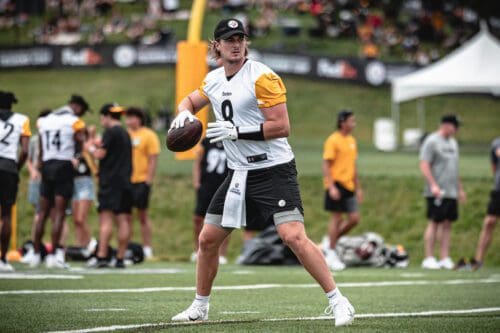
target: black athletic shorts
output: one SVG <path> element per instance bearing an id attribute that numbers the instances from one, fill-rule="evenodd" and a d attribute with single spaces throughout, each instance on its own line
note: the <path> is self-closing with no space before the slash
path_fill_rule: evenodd
<path id="1" fill-rule="evenodd" d="M 149 200 L 150 196 L 151 186 L 145 182 L 140 182 L 142 183 L 132 183 L 132 207 L 134 207 L 140 209 L 147 209 L 149 205 Z"/>
<path id="2" fill-rule="evenodd" d="M 44 197 L 50 201 L 54 200 L 55 196 L 61 196 L 66 199 L 70 200 L 73 196 L 74 184 L 74 167 L 70 161 L 52 160 L 43 162 L 41 176 L 42 174 L 42 179 L 40 187 L 40 195 Z"/>
<path id="3" fill-rule="evenodd" d="M 431 221 L 438 223 L 445 221 L 455 222 L 458 218 L 458 203 L 456 199 L 445 198 L 440 201 L 442 202 L 436 202 L 435 198 L 426 198 L 427 202 L 427 218 Z"/>
<path id="4" fill-rule="evenodd" d="M 500 215 L 500 191 L 498 191 L 493 190 L 490 194 L 490 200 L 488 204 L 487 213 L 489 215 L 491 215 L 499 217 Z"/>
<path id="5" fill-rule="evenodd" d="M 296 165 L 294 160 L 287 163 L 278 165 L 272 167 L 248 171 L 245 197 L 246 211 L 246 230 L 263 230 L 270 225 L 281 223 L 276 221 L 275 214 L 282 212 L 289 212 L 298 211 L 294 215 L 299 215 L 303 218 L 304 214 L 297 177 Z M 229 169 L 229 174 L 214 195 L 207 211 L 208 214 L 221 215 L 223 214 L 225 199 L 234 171 Z"/>
<path id="6" fill-rule="evenodd" d="M 196 206 L 194 212 L 195 215 L 205 217 L 206 214 L 211 201 L 216 192 L 218 188 L 218 187 L 214 186 L 210 186 L 203 184 L 202 184 L 196 193 Z"/>
<path id="7" fill-rule="evenodd" d="M 335 212 L 342 212 L 353 213 L 358 211 L 358 204 L 357 199 L 354 192 L 347 189 L 337 182 L 335 184 L 339 191 L 341 196 L 339 200 L 333 200 L 329 194 L 329 189 L 325 190 L 324 203 L 324 209 L 328 211 Z"/>
<path id="8" fill-rule="evenodd" d="M 13 173 L 0 170 L 0 207 L 3 215 L 4 211 L 10 210 L 11 206 L 15 204 L 18 190 L 19 177 L 18 174 Z"/>
<path id="9" fill-rule="evenodd" d="M 107 211 L 105 210 L 111 211 L 115 214 L 130 214 L 132 209 L 132 192 L 131 187 L 106 187 L 104 188 L 100 187 L 98 193 L 98 212 Z"/>

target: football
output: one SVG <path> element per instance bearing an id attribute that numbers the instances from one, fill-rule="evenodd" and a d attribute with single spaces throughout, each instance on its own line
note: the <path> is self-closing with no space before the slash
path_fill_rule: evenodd
<path id="1" fill-rule="evenodd" d="M 170 130 L 167 135 L 166 142 L 168 149 L 174 152 L 182 152 L 187 150 L 195 146 L 199 141 L 201 137 L 203 131 L 203 127 L 200 121 L 196 117 L 192 123 L 188 120 L 185 121 L 184 127 Z"/>

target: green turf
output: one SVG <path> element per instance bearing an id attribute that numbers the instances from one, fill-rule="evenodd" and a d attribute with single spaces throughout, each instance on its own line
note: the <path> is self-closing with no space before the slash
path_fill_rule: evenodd
<path id="1" fill-rule="evenodd" d="M 249 287 L 243 290 L 213 290 L 209 320 L 226 322 L 200 325 L 170 327 L 169 318 L 191 303 L 194 292 L 190 290 L 182 291 L 128 292 L 108 293 L 101 291 L 82 294 L 46 294 L 0 295 L 0 309 L 2 309 L 1 332 L 34 332 L 77 329 L 116 325 L 153 324 L 157 326 L 142 331 L 221 332 L 247 331 L 260 332 L 324 332 L 333 330 L 333 324 L 330 320 L 300 321 L 284 320 L 289 318 L 322 316 L 326 301 L 319 287 L 312 286 L 313 281 L 301 267 L 262 267 L 227 265 L 221 268 L 215 286 L 286 284 L 290 287 L 259 289 Z M 359 314 L 462 310 L 496 307 L 500 307 L 500 269 L 485 269 L 475 272 L 424 271 L 419 269 L 349 269 L 334 275 L 344 294 L 349 297 Z M 192 287 L 194 283 L 194 265 L 149 263 L 136 268 L 175 268 L 181 271 L 175 274 L 157 274 L 147 273 L 128 275 L 116 270 L 97 275 L 84 272 L 82 280 L 12 280 L 0 279 L 0 290 L 68 290 L 169 287 Z M 358 318 L 352 326 L 341 330 L 349 332 L 497 332 L 500 327 L 500 311 L 489 313 L 392 318 Z M 424 285 L 361 287 L 341 286 L 346 283 L 412 281 L 429 283 Z M 34 272 L 23 267 L 15 266 L 22 272 L 76 275 L 81 273 L 40 269 Z M 90 309 L 111 309 L 125 309 L 117 312 L 108 311 L 89 312 Z M 253 313 L 238 314 L 223 313 L 245 311 Z M 296 288 L 301 284 L 312 285 L 306 288 Z M 267 319 L 280 320 L 275 322 L 261 322 Z M 490 283 L 478 283 L 485 279 L 490 279 Z M 127 331 L 140 331 L 136 328 Z"/>

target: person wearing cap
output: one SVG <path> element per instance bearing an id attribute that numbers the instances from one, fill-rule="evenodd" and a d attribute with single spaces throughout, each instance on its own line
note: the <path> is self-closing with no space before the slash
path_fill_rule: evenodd
<path id="1" fill-rule="evenodd" d="M 460 121 L 456 115 L 450 114 L 442 117 L 440 125 L 437 131 L 427 136 L 420 149 L 420 169 L 425 179 L 424 197 L 426 198 L 428 223 L 424 233 L 424 252 L 425 257 L 422 263 L 422 268 L 429 269 L 454 269 L 454 264 L 449 255 L 452 223 L 458 219 L 458 201 L 465 202 L 466 198 L 459 175 L 459 147 L 455 137 L 460 125 Z M 435 241 L 440 241 L 440 258 L 439 262 L 434 256 Z"/>
<path id="2" fill-rule="evenodd" d="M 335 250 L 337 240 L 348 232 L 359 223 L 360 217 L 358 204 L 362 199 L 362 192 L 358 176 L 356 163 L 358 154 L 356 141 L 352 134 L 356 124 L 354 113 L 349 110 L 343 110 L 337 114 L 337 130 L 328 137 L 324 144 L 323 157 L 323 163 L 322 167 L 325 192 L 324 197 L 324 209 L 331 213 L 331 217 L 328 232 L 328 240 L 324 249 L 325 254 L 325 258 L 330 269 L 335 270 L 343 270 L 346 266 L 341 260 Z M 345 213 L 345 219 L 342 217 Z"/>
<path id="3" fill-rule="evenodd" d="M 46 221 L 52 209 L 54 209 L 51 237 L 54 253 L 46 256 L 45 260 L 47 268 L 67 268 L 65 261 L 65 252 L 62 245 L 61 240 L 65 222 L 65 211 L 73 195 L 75 174 L 73 162 L 76 152 L 80 150 L 85 138 L 85 124 L 80 118 L 88 109 L 88 105 L 81 97 L 73 96 L 68 106 L 62 107 L 37 120 L 37 124 L 39 136 L 39 164 L 42 179 L 40 189 L 40 208 L 35 227 L 34 254 L 30 263 L 30 267 L 38 267 L 41 261 L 40 250 Z"/>
<path id="4" fill-rule="evenodd" d="M 12 111 L 12 105 L 19 102 L 12 92 L 0 91 L 0 223 L 1 227 L 0 232 L 0 272 L 10 272 L 14 271 L 13 267 L 8 263 L 6 257 L 9 245 L 11 234 L 11 218 L 12 206 L 15 204 L 18 190 L 19 176 L 19 171 L 25 163 L 28 153 L 29 141 L 31 134 L 29 118 L 26 116 Z"/>
<path id="5" fill-rule="evenodd" d="M 132 205 L 131 185 L 130 181 L 132 173 L 132 147 L 130 137 L 121 124 L 121 117 L 125 109 L 118 104 L 104 104 L 100 111 L 100 122 L 105 130 L 100 143 L 94 142 L 86 143 L 85 148 L 92 156 L 100 161 L 99 168 L 98 208 L 99 216 L 99 239 L 97 257 L 89 260 L 88 265 L 92 267 L 102 268 L 111 266 L 111 254 L 108 250 L 113 227 L 115 221 L 118 229 L 118 247 L 115 264 L 115 268 L 125 268 L 124 258 L 130 237 L 130 230 L 129 221 Z"/>
<path id="6" fill-rule="evenodd" d="M 173 317 L 172 321 L 203 321 L 208 319 L 210 293 L 219 266 L 219 248 L 233 230 L 252 226 L 257 222 L 275 226 L 284 243 L 291 248 L 306 269 L 324 290 L 329 303 L 326 311 L 334 314 L 336 326 L 350 325 L 354 318 L 354 308 L 338 289 L 320 250 L 307 236 L 304 227 L 304 218 L 294 154 L 287 140 L 290 130 L 286 101 L 286 88 L 280 77 L 264 64 L 247 58 L 248 50 L 248 37 L 241 22 L 233 18 L 221 20 L 217 25 L 210 46 L 210 53 L 222 66 L 208 73 L 200 87 L 182 100 L 178 106 L 178 116 L 172 121 L 171 129 L 183 127 L 186 121 L 194 121 L 194 113 L 210 103 L 216 119 L 208 124 L 206 136 L 212 143 L 223 142 L 229 169 L 228 175 L 211 200 L 199 238 L 196 277 L 196 294 L 193 303 L 185 310 Z"/>
<path id="7" fill-rule="evenodd" d="M 143 251 L 146 259 L 150 259 L 153 257 L 152 240 L 152 225 L 148 215 L 148 209 L 151 190 L 156 170 L 158 158 L 160 151 L 160 145 L 158 136 L 154 131 L 145 126 L 146 115 L 140 108 L 134 107 L 127 108 L 125 121 L 132 144 L 132 168 L 133 170 L 131 179 L 132 187 L 132 206 L 137 208 L 138 217 L 140 222 L 143 245 Z"/>

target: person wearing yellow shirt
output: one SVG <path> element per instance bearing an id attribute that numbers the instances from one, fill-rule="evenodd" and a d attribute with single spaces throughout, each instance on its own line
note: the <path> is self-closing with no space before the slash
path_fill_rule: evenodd
<path id="1" fill-rule="evenodd" d="M 331 218 L 328 231 L 329 241 L 329 245 L 324 251 L 327 264 L 331 270 L 344 270 L 345 264 L 340 260 L 335 248 L 337 241 L 340 237 L 348 232 L 360 222 L 360 216 L 358 206 L 358 202 L 362 202 L 362 192 L 358 178 L 356 162 L 358 153 L 355 138 L 351 135 L 356 125 L 356 120 L 353 112 L 349 110 L 342 110 L 337 117 L 337 130 L 328 137 L 324 144 L 323 161 L 322 169 L 323 171 L 325 194 L 324 205 L 325 210 L 331 212 Z M 345 213 L 345 219 L 342 217 Z"/>
<path id="2" fill-rule="evenodd" d="M 153 257 L 152 242 L 151 243 L 152 233 L 152 226 L 148 214 L 148 210 L 151 188 L 156 170 L 158 157 L 160 150 L 160 145 L 158 137 L 156 133 L 150 129 L 144 126 L 146 118 L 144 113 L 141 109 L 134 107 L 129 107 L 126 113 L 126 123 L 132 143 L 132 174 L 131 179 L 132 187 L 133 207 L 137 208 L 139 221 L 140 221 L 144 254 L 146 259 Z"/>

